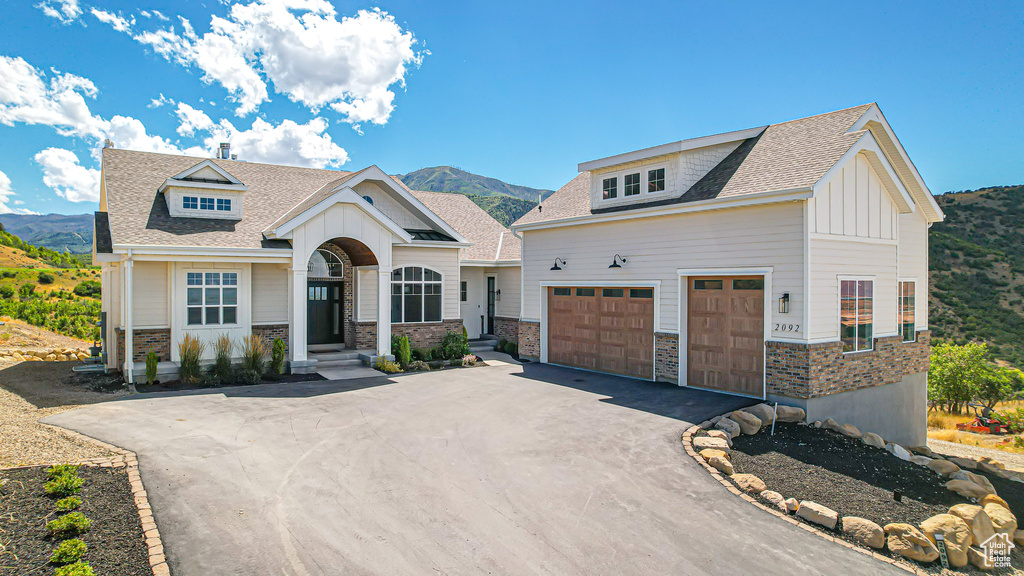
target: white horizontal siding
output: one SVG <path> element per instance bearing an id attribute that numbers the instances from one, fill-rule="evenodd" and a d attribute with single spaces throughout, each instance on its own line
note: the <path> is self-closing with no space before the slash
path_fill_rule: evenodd
<path id="1" fill-rule="evenodd" d="M 850 161 L 809 201 L 809 228 L 812 233 L 891 240 L 896 240 L 896 218 L 899 210 L 864 156 L 860 154 Z"/>
<path id="2" fill-rule="evenodd" d="M 400 246 L 395 246 L 393 250 L 394 267 L 417 266 L 429 268 L 442 274 L 443 279 L 442 294 L 442 319 L 460 319 L 459 293 L 459 264 L 458 249 L 452 248 L 416 248 Z"/>
<path id="3" fill-rule="evenodd" d="M 929 292 L 928 277 L 928 227 L 922 212 L 919 208 L 915 213 L 903 214 L 899 216 L 899 278 L 915 279 L 915 287 L 916 301 L 915 311 L 916 329 L 921 330 L 928 329 L 928 296 Z"/>
<path id="4" fill-rule="evenodd" d="M 285 266 L 270 264 L 252 264 L 252 312 L 253 324 L 272 324 L 288 322 L 288 288 L 289 272 Z"/>
<path id="5" fill-rule="evenodd" d="M 134 263 L 132 276 L 133 286 L 133 327 L 137 329 L 148 328 L 166 328 L 170 326 L 168 266 L 166 262 L 156 262 L 140 261 Z"/>
<path id="6" fill-rule="evenodd" d="M 839 276 L 874 276 L 874 331 L 876 336 L 892 335 L 896 333 L 897 279 L 896 246 L 892 244 L 881 244 L 845 239 L 831 239 L 811 238 L 809 248 L 810 276 L 810 338 L 816 340 L 839 339 Z"/>
<path id="7" fill-rule="evenodd" d="M 602 282 L 661 281 L 660 330 L 678 331 L 678 268 L 697 268 L 773 267 L 772 300 L 776 301 L 787 291 L 791 298 L 790 314 L 774 316 L 779 322 L 803 324 L 803 203 L 792 202 L 756 207 L 742 208 L 524 232 L 522 318 L 529 320 L 540 320 L 541 281 L 587 281 Z M 608 269 L 616 252 L 628 262 L 620 269 Z M 563 258 L 568 262 L 562 271 L 550 271 L 555 258 Z M 793 338 L 793 333 L 778 333 L 779 337 Z"/>

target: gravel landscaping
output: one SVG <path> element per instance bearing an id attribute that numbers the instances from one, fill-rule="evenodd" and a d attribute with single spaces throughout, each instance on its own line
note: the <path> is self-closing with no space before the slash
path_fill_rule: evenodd
<path id="1" fill-rule="evenodd" d="M 125 469 L 113 468 L 81 467 L 77 474 L 85 481 L 79 494 L 82 502 L 78 510 L 92 521 L 88 531 L 78 536 L 88 547 L 85 557 L 98 576 L 153 576 L 139 516 Z M 0 470 L 0 550 L 0 574 L 16 574 L 21 576 L 52 575 L 56 566 L 48 561 L 59 540 L 50 536 L 45 524 L 61 515 L 55 509 L 55 498 L 46 494 L 43 487 L 47 479 L 47 470 L 44 466 L 11 470 Z"/>

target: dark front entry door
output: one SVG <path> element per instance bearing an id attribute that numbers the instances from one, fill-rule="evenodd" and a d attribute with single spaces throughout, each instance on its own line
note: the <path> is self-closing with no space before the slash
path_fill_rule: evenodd
<path id="1" fill-rule="evenodd" d="M 494 334 L 495 299 L 496 281 L 496 277 L 487 277 L 487 334 Z"/>
<path id="2" fill-rule="evenodd" d="M 323 282 L 309 281 L 307 290 L 308 308 L 307 307 L 308 344 L 317 344 L 340 343 L 344 341 L 343 319 L 342 308 L 343 287 L 341 282 Z"/>

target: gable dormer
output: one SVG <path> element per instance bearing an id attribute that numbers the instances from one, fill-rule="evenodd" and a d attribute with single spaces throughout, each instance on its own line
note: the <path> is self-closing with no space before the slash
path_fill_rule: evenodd
<path id="1" fill-rule="evenodd" d="M 186 170 L 167 179 L 158 191 L 164 195 L 170 217 L 240 220 L 243 215 L 243 195 L 248 187 L 212 160 L 205 160 Z"/>

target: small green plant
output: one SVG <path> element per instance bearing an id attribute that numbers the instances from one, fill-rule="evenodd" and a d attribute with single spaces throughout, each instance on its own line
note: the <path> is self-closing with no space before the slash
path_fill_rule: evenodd
<path id="1" fill-rule="evenodd" d="M 51 555 L 50 562 L 56 564 L 70 564 L 80 561 L 87 551 L 87 545 L 81 540 L 76 538 L 62 541 Z"/>
<path id="2" fill-rule="evenodd" d="M 58 568 L 54 571 L 54 576 L 95 576 L 95 573 L 88 562 L 82 561 L 77 562 Z"/>
<path id="3" fill-rule="evenodd" d="M 159 359 L 158 355 L 152 351 L 146 353 L 146 374 L 147 384 L 151 385 L 155 384 L 157 375 L 157 370 Z"/>
<path id="4" fill-rule="evenodd" d="M 512 342 L 507 342 L 504 348 L 504 352 L 514 357 L 518 357 L 518 347 L 516 343 Z"/>
<path id="5" fill-rule="evenodd" d="M 74 287 L 73 291 L 75 295 L 82 297 L 86 297 L 99 298 L 101 294 L 101 283 L 93 280 L 85 280 Z"/>
<path id="6" fill-rule="evenodd" d="M 279 375 L 283 374 L 286 349 L 286 344 L 282 338 L 278 337 L 273 340 L 272 346 L 271 361 L 270 367 L 272 374 Z"/>
<path id="7" fill-rule="evenodd" d="M 52 274 L 42 271 L 40 271 L 37 276 L 39 284 L 46 285 L 54 283 L 54 277 Z"/>
<path id="8" fill-rule="evenodd" d="M 266 371 L 267 344 L 263 338 L 255 334 L 250 334 L 243 338 L 242 351 L 242 365 L 243 371 L 249 371 L 254 372 L 261 377 Z"/>
<path id="9" fill-rule="evenodd" d="M 429 371 L 430 369 L 429 365 L 425 361 L 419 360 L 414 360 L 408 365 L 408 370 L 413 371 Z"/>
<path id="10" fill-rule="evenodd" d="M 402 372 L 401 367 L 397 363 L 387 360 L 379 357 L 375 365 L 376 369 L 387 374 L 390 374 Z"/>
<path id="11" fill-rule="evenodd" d="M 79 465 L 67 464 L 59 464 L 50 467 L 47 471 L 48 479 L 52 480 L 62 476 L 76 476 L 79 468 Z"/>
<path id="12" fill-rule="evenodd" d="M 464 324 L 462 327 L 462 337 L 468 341 L 468 332 Z"/>
<path id="13" fill-rule="evenodd" d="M 259 384 L 262 378 L 261 374 L 251 369 L 243 368 L 239 374 L 238 379 L 242 384 L 250 385 Z"/>
<path id="14" fill-rule="evenodd" d="M 428 362 L 431 360 L 443 360 L 444 358 L 443 353 L 441 347 L 435 347 L 428 350 L 429 357 Z"/>
<path id="15" fill-rule="evenodd" d="M 441 346 L 442 358 L 450 360 L 459 359 L 469 353 L 468 339 L 463 334 L 449 330 L 446 335 L 442 338 Z"/>
<path id="16" fill-rule="evenodd" d="M 423 361 L 425 362 L 431 360 L 430 349 L 426 350 L 415 348 L 411 349 L 411 357 L 413 361 Z"/>
<path id="17" fill-rule="evenodd" d="M 91 521 L 80 512 L 72 512 L 47 523 L 46 527 L 53 535 L 68 536 L 74 536 L 88 531 L 91 526 Z"/>
<path id="18" fill-rule="evenodd" d="M 62 498 L 76 494 L 80 491 L 81 487 L 84 483 L 84 480 L 72 475 L 61 475 L 45 483 L 44 488 L 47 494 L 58 498 Z"/>
<path id="19" fill-rule="evenodd" d="M 187 385 L 191 385 L 199 383 L 202 377 L 202 372 L 200 363 L 202 356 L 205 351 L 205 344 L 195 337 L 190 334 L 186 334 L 178 345 L 179 357 L 179 378 L 181 382 Z"/>
<path id="20" fill-rule="evenodd" d="M 8 284 L 0 286 L 0 297 L 6 299 L 10 299 L 14 297 L 15 291 L 13 287 Z"/>
<path id="21" fill-rule="evenodd" d="M 410 343 L 408 337 L 404 335 L 399 335 L 397 338 L 397 347 L 393 351 L 397 361 L 403 370 L 407 368 L 411 360 L 411 352 Z"/>
<path id="22" fill-rule="evenodd" d="M 68 512 L 76 509 L 82 504 L 82 499 L 77 496 L 69 496 L 58 500 L 55 504 L 56 509 L 60 512 Z"/>
<path id="23" fill-rule="evenodd" d="M 232 365 L 232 357 L 234 344 L 230 337 L 226 334 L 221 334 L 215 341 L 214 345 L 215 355 L 215 360 L 210 372 L 219 383 L 227 384 L 233 379 Z"/>
<path id="24" fill-rule="evenodd" d="M 2 273 L 2 277 L 8 279 L 15 278 L 17 274 L 13 271 L 9 270 L 4 270 Z"/>
<path id="25" fill-rule="evenodd" d="M 36 285 L 30 282 L 24 284 L 20 287 L 18 291 L 19 295 L 23 298 L 28 298 L 32 296 L 35 291 Z"/>
<path id="26" fill-rule="evenodd" d="M 503 352 L 508 342 L 508 340 L 504 338 L 499 338 L 496 345 L 495 350 L 499 352 Z"/>

